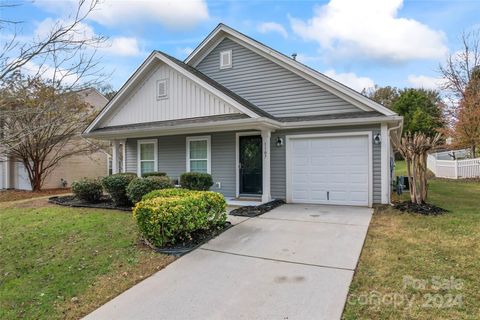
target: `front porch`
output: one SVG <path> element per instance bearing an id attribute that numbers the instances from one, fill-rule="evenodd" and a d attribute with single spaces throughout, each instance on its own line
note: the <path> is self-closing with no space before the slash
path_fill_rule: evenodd
<path id="1" fill-rule="evenodd" d="M 250 130 L 232 131 L 183 133 L 176 135 L 161 135 L 136 138 L 118 138 L 111 140 L 112 152 L 112 173 L 125 172 L 133 172 L 140 176 L 146 172 L 155 171 L 164 172 L 171 178 L 178 181 L 182 173 L 192 171 L 211 173 L 214 184 L 210 190 L 224 194 L 228 204 L 234 206 L 257 205 L 271 200 L 271 171 L 270 167 L 271 139 L 271 129 L 254 127 Z M 256 148 L 247 149 L 241 142 L 246 137 L 254 137 L 258 144 Z"/>

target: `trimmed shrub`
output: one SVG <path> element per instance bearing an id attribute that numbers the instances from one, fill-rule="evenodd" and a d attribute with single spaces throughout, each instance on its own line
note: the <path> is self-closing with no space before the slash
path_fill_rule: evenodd
<path id="1" fill-rule="evenodd" d="M 176 197 L 174 196 L 180 197 L 195 192 L 195 191 L 179 188 L 169 188 L 171 189 L 155 190 L 143 196 L 142 200 L 147 200 L 159 197 Z"/>
<path id="2" fill-rule="evenodd" d="M 133 215 L 144 238 L 157 247 L 161 247 L 175 244 L 181 242 L 191 240 L 193 236 L 196 232 L 212 230 L 224 225 L 227 217 L 226 212 L 226 203 L 223 195 L 215 192 L 209 192 L 191 191 L 179 189 L 165 189 L 154 193 L 159 196 L 149 198 L 153 193 L 145 196 L 143 200 L 137 203 L 133 211 Z"/>
<path id="3" fill-rule="evenodd" d="M 128 198 L 126 193 L 126 189 L 129 184 L 132 180 L 136 178 L 136 174 L 132 173 L 118 173 L 108 176 L 107 176 L 102 179 L 102 184 L 107 193 L 109 194 L 113 201 L 115 205 L 120 206 L 129 205 L 131 204 Z"/>
<path id="4" fill-rule="evenodd" d="M 164 172 L 147 172 L 149 173 L 145 173 L 141 176 L 145 178 L 155 176 L 166 176 L 168 175 Z"/>
<path id="5" fill-rule="evenodd" d="M 78 181 L 74 181 L 71 186 L 72 191 L 76 197 L 80 199 L 85 201 L 95 203 L 93 202 L 98 202 L 103 194 L 103 190 L 102 185 L 100 181 L 96 179 L 89 179 L 85 178 Z"/>
<path id="6" fill-rule="evenodd" d="M 127 196 L 132 203 L 135 203 L 141 200 L 143 196 L 150 192 L 154 190 L 160 189 L 171 188 L 172 184 L 169 178 L 165 176 L 151 176 L 147 178 L 136 178 L 131 181 L 126 188 L 126 192 Z"/>
<path id="7" fill-rule="evenodd" d="M 180 178 L 180 183 L 182 187 L 188 189 L 193 190 L 206 191 L 210 189 L 213 184 L 213 180 L 211 175 L 207 173 L 192 172 L 188 172 L 182 174 Z"/>

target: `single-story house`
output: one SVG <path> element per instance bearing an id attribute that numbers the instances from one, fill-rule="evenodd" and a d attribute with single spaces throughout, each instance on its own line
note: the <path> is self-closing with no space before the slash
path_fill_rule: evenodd
<path id="1" fill-rule="evenodd" d="M 228 198 L 257 198 L 264 202 L 274 199 L 284 199 L 290 203 L 310 203 L 370 206 L 375 203 L 388 203 L 390 198 L 392 146 L 391 141 L 401 134 L 402 118 L 392 111 L 340 83 L 269 47 L 221 23 L 199 45 L 183 62 L 163 52 L 154 51 L 134 73 L 84 132 L 85 137 L 110 140 L 113 146 L 113 172 L 120 172 L 117 159 L 123 157 L 123 171 L 136 173 L 140 176 L 148 171 L 163 171 L 175 179 L 185 172 L 207 172 L 213 175 L 214 185 L 211 190 L 220 192 Z"/>
<path id="2" fill-rule="evenodd" d="M 55 168 L 45 179 L 42 188 L 47 189 L 69 187 L 73 181 L 86 177 L 89 178 L 95 178 L 102 177 L 108 174 L 109 158 L 109 154 L 103 150 L 99 150 L 88 154 L 80 154 L 71 156 L 61 160 Z M 27 171 L 22 162 L 9 155 L 5 152 L 0 152 L 0 189 L 12 189 L 31 190 L 31 187 Z M 93 112 L 98 113 L 108 102 L 107 98 L 97 90 L 93 88 L 88 88 L 76 92 L 82 100 L 91 106 Z M 87 143 L 80 135 L 68 143 L 72 144 Z"/>

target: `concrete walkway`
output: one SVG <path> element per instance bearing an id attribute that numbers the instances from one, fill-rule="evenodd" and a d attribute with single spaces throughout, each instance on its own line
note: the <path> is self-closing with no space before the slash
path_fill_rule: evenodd
<path id="1" fill-rule="evenodd" d="M 337 206 L 303 205 L 284 205 L 256 218 L 234 218 L 235 226 L 193 252 L 177 260 L 162 270 L 118 296 L 86 317 L 86 319 L 288 319 L 340 319 L 349 288 L 371 218 L 372 210 L 368 208 Z"/>

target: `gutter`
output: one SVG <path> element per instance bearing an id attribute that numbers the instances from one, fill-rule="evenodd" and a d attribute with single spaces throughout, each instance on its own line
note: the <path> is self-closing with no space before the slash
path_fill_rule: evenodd
<path id="1" fill-rule="evenodd" d="M 402 117 L 394 116 L 396 117 L 381 116 L 377 117 L 346 119 L 336 119 L 308 121 L 283 122 L 264 117 L 233 120 L 220 122 L 215 122 L 196 124 L 185 124 L 165 127 L 127 128 L 105 131 L 91 132 L 82 134 L 83 137 L 93 137 L 102 139 L 119 138 L 138 137 L 138 135 L 148 136 L 157 135 L 170 135 L 195 132 L 222 131 L 253 129 L 252 126 L 256 126 L 276 130 L 301 128 L 324 127 L 343 125 L 347 126 L 352 125 L 363 125 L 384 122 L 392 122 L 403 121 Z M 400 125 L 388 130 L 401 127 L 401 123 Z"/>

